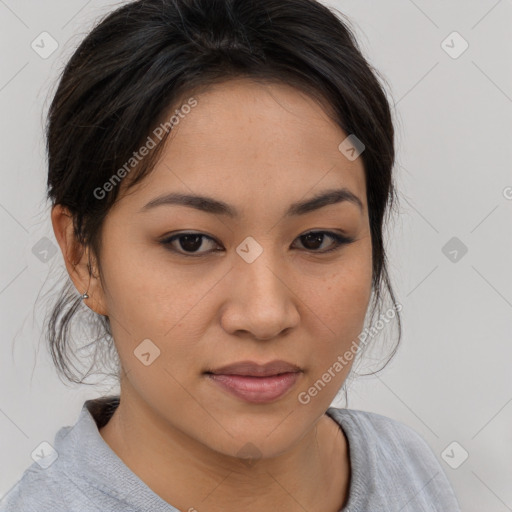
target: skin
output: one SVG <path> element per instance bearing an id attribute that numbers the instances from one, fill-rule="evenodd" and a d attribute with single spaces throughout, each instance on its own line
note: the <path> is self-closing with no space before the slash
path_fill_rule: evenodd
<path id="1" fill-rule="evenodd" d="M 346 502 L 350 478 L 350 463 L 346 435 L 325 413 L 351 369 L 349 363 L 306 405 L 299 402 L 297 394 L 310 388 L 351 345 L 361 331 L 371 292 L 372 256 L 364 171 L 361 157 L 351 162 L 337 148 L 347 136 L 314 99 L 285 84 L 264 85 L 240 79 L 217 85 L 195 96 L 199 104 L 176 126 L 154 170 L 128 194 L 123 194 L 106 217 L 102 235 L 101 280 L 93 256 L 75 246 L 69 213 L 58 205 L 52 210 L 52 223 L 71 278 L 80 294 L 88 290 L 87 305 L 99 314 L 108 315 L 122 366 L 120 405 L 100 435 L 125 464 L 162 498 L 182 511 L 215 512 L 275 510 L 321 512 L 338 512 Z M 287 394 L 272 403 L 252 404 L 227 393 L 204 376 L 204 371 L 242 360 L 261 362 L 282 359 L 303 369 L 296 384 Z M 186 206 L 167 205 L 140 212 L 146 203 L 165 192 L 206 195 L 225 202 L 241 212 L 237 218 L 203 212 Z M 362 209 L 348 201 L 331 204 L 297 217 L 283 216 L 290 204 L 329 189 L 346 187 L 361 200 Z M 172 233 L 189 231 L 209 235 L 196 250 L 202 257 L 187 256 L 178 238 L 167 248 L 158 242 Z M 353 237 L 355 241 L 332 252 L 320 254 L 335 243 L 329 236 L 308 246 L 301 236 L 312 230 L 327 230 Z M 147 367 L 133 353 L 143 339 L 151 339 L 161 354 Z M 250 235 L 263 249 L 262 255 L 248 264 L 235 250 Z M 249 442 L 259 453 L 249 464 L 236 455 Z M 88 255 L 94 261 L 92 278 L 87 271 Z"/>

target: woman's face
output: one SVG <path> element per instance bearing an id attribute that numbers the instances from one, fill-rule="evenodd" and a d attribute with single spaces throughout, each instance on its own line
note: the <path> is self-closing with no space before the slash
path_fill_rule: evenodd
<path id="1" fill-rule="evenodd" d="M 196 106 L 184 109 L 157 166 L 147 178 L 119 200 L 107 216 L 102 235 L 102 288 L 93 298 L 110 318 L 113 335 L 124 371 L 121 392 L 126 405 L 162 426 L 178 431 L 220 453 L 232 455 L 251 450 L 264 458 L 279 454 L 303 437 L 323 415 L 345 380 L 351 365 L 338 363 L 362 330 L 371 290 L 372 256 L 362 158 L 349 159 L 337 148 L 347 136 L 313 100 L 289 86 L 255 84 L 245 79 L 220 84 L 194 97 Z M 262 365 L 277 360 L 286 362 L 300 370 L 280 377 L 226 376 L 208 374 L 241 361 Z M 342 200 L 297 207 L 313 198 L 342 188 L 360 200 Z M 336 248 L 336 239 L 326 234 L 306 235 L 312 231 L 325 231 L 354 240 Z M 185 202 L 164 201 L 170 195 L 201 196 L 209 200 L 189 199 Z M 230 373 L 256 373 L 249 364 Z M 273 367 L 269 373 L 287 372 L 287 367 Z"/>

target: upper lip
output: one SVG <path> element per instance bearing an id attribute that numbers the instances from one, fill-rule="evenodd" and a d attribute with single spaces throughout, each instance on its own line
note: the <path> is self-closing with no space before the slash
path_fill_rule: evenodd
<path id="1" fill-rule="evenodd" d="M 209 371 L 208 373 L 230 375 L 253 376 L 258 376 L 262 377 L 292 372 L 298 372 L 302 370 L 299 367 L 295 365 L 282 360 L 276 360 L 261 364 L 251 361 L 242 361 L 227 365 L 217 369 Z"/>

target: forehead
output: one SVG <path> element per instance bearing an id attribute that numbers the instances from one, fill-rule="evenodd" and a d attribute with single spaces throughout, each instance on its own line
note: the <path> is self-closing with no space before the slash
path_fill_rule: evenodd
<path id="1" fill-rule="evenodd" d="M 157 164 L 154 169 L 142 182 L 140 191 L 130 197 L 139 209 L 155 195 L 167 192 L 193 193 L 214 196 L 243 210 L 245 206 L 269 207 L 276 202 L 290 203 L 325 189 L 345 187 L 358 196 L 366 209 L 364 169 L 362 159 L 349 160 L 337 148 L 347 135 L 313 98 L 286 84 L 261 84 L 243 78 L 215 85 L 193 96 L 196 105 L 181 112 Z M 179 105 L 175 105 L 169 115 L 181 110 Z"/>

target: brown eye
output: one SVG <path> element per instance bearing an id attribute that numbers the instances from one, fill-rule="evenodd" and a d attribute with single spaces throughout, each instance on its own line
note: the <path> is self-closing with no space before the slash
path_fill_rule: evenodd
<path id="1" fill-rule="evenodd" d="M 343 236 L 333 232 L 325 231 L 312 231 L 299 237 L 304 247 L 312 252 L 325 253 L 337 250 L 342 246 L 350 243 L 354 241 L 354 239 Z M 322 250 L 318 250 L 327 239 L 331 239 L 333 242 L 330 248 Z"/>
<path id="2" fill-rule="evenodd" d="M 204 242 L 205 239 L 215 243 L 214 239 L 204 234 L 196 233 L 180 233 L 167 238 L 161 241 L 160 243 L 170 250 L 186 256 L 201 256 L 215 251 L 198 251 L 205 245 Z"/>
<path id="3" fill-rule="evenodd" d="M 211 237 L 201 233 L 179 233 L 166 238 L 160 242 L 163 245 L 169 250 L 184 256 L 190 256 L 195 257 L 204 256 L 213 252 L 218 252 L 223 249 L 199 250 L 206 245 L 204 241 L 206 240 L 220 248 L 220 245 Z M 343 246 L 353 242 L 353 238 L 346 237 L 330 231 L 312 231 L 298 237 L 305 250 L 314 253 L 322 254 L 337 250 Z M 322 246 L 330 240 L 331 242 L 330 246 L 321 250 Z"/>

